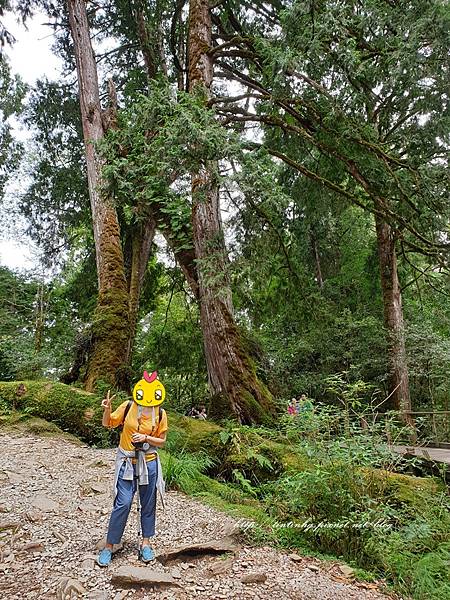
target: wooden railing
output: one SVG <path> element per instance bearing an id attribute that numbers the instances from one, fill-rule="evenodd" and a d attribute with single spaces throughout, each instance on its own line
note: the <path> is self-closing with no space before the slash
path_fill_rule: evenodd
<path id="1" fill-rule="evenodd" d="M 386 437 L 389 444 L 405 442 L 415 445 L 417 444 L 421 445 L 450 447 L 450 411 L 405 411 L 403 414 L 403 421 L 408 424 L 410 433 L 408 434 L 409 439 L 398 440 L 394 440 L 391 429 L 391 423 L 388 417 L 385 415 L 385 427 Z M 421 420 L 420 424 L 418 421 L 422 417 L 429 417 L 429 419 Z"/>
<path id="2" fill-rule="evenodd" d="M 450 444 L 450 411 L 407 411 L 405 414 L 415 431 L 416 438 L 423 438 L 423 431 L 421 431 L 417 425 L 417 417 L 427 416 L 431 417 L 428 424 L 429 431 L 431 435 L 427 434 L 426 436 L 429 442 L 437 445 L 444 444 Z"/>

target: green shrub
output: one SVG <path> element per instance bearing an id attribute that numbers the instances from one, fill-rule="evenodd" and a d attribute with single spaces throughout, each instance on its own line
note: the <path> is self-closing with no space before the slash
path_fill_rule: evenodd
<path id="1" fill-rule="evenodd" d="M 177 489 L 189 494 L 196 492 L 200 486 L 202 480 L 201 476 L 212 464 L 212 459 L 203 453 L 194 454 L 181 451 L 176 456 L 163 451 L 161 454 L 165 480 L 166 484 L 169 489 Z"/>
<path id="2" fill-rule="evenodd" d="M 369 432 L 350 419 L 338 428 L 339 418 L 332 420 L 333 409 L 318 407 L 307 428 L 296 418 L 281 419 L 281 432 L 288 438 L 298 454 L 308 458 L 309 462 L 302 471 L 285 472 L 274 481 L 259 486 L 258 496 L 274 519 L 278 520 L 277 538 L 281 544 L 302 548 L 306 544 L 322 552 L 332 553 L 384 577 L 398 589 L 419 599 L 447 597 L 449 564 L 442 557 L 447 556 L 450 531 L 449 503 L 445 485 L 431 477 L 421 478 L 393 471 L 407 469 L 415 463 L 395 454 L 386 446 L 378 426 Z M 426 570 L 431 563 L 434 568 Z"/>

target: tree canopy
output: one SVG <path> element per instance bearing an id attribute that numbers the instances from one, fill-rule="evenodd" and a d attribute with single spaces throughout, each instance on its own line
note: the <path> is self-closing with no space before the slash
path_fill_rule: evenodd
<path id="1" fill-rule="evenodd" d="M 130 308 L 126 383 L 150 360 L 176 382 L 187 376 L 181 358 L 195 338 L 196 349 L 187 365 L 209 386 L 219 405 L 232 393 L 224 382 L 233 380 L 235 368 L 241 381 L 253 381 L 252 402 L 267 402 L 262 398 L 285 398 L 303 391 L 326 399 L 325 376 L 343 372 L 348 381 L 365 380 L 386 397 L 399 390 L 394 406 L 409 410 L 431 403 L 446 407 L 444 364 L 447 353 L 448 237 L 449 11 L 445 1 L 304 2 L 220 2 L 205 10 L 205 3 L 118 1 L 85 3 L 88 31 L 96 66 L 103 136 L 95 142 L 101 195 L 113 204 L 123 258 L 121 270 Z M 25 20 L 37 9 L 46 12 L 54 29 L 54 49 L 65 62 L 65 74 L 60 81 L 40 80 L 27 94 L 21 119 L 33 130 L 32 151 L 26 158 L 30 182 L 16 206 L 29 223 L 29 234 L 42 247 L 48 264 L 57 260 L 62 272 L 58 284 L 78 318 L 65 326 L 71 330 L 64 363 L 66 369 L 78 350 L 75 340 L 83 338 L 85 361 L 76 374 L 82 380 L 90 368 L 102 304 L 98 268 L 99 248 L 86 171 L 86 115 L 79 111 L 80 89 L 75 78 L 74 38 L 66 2 L 2 3 Z M 240 366 L 226 366 L 224 380 L 214 388 L 211 354 L 207 339 L 232 342 Z M 6 61 L 2 77 L 8 93 L 1 108 L 6 116 L 21 109 L 25 88 L 9 74 Z M 195 217 L 207 203 L 220 217 L 209 232 Z M 225 304 L 229 309 L 227 333 L 207 333 Z M 6 128 L 2 134 L 10 174 L 18 150 Z M 210 38 L 196 48 L 196 26 L 202 17 Z M 162 352 L 161 327 L 171 341 Z M 49 356 L 48 369 L 62 372 Z M 94 376 L 109 381 L 107 371 Z M 135 334 L 140 346 L 132 350 Z M 192 85 L 201 80 L 204 90 Z"/>

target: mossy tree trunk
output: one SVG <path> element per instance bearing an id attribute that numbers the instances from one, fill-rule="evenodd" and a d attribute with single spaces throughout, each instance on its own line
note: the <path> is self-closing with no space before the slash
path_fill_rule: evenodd
<path id="1" fill-rule="evenodd" d="M 409 377 L 406 354 L 401 292 L 398 275 L 394 233 L 390 225 L 376 216 L 376 229 L 384 312 L 384 321 L 388 339 L 388 358 L 390 369 L 389 391 L 390 397 L 390 407 L 401 412 L 405 421 L 411 423 L 411 417 L 409 413 L 411 406 L 409 383 Z"/>
<path id="2" fill-rule="evenodd" d="M 192 173 L 192 218 L 194 247 L 198 274 L 200 315 L 209 382 L 212 395 L 210 414 L 216 416 L 232 415 L 244 423 L 261 422 L 271 410 L 272 400 L 270 393 L 258 379 L 253 364 L 244 348 L 243 342 L 234 318 L 231 291 L 228 274 L 228 258 L 225 246 L 220 211 L 218 177 L 218 164 L 214 161 L 205 161 L 196 173 Z M 213 75 L 213 63 L 208 51 L 211 47 L 211 18 L 208 0 L 190 0 L 189 9 L 188 69 L 190 93 L 201 95 L 207 102 Z"/>
<path id="3" fill-rule="evenodd" d="M 129 387 L 130 364 L 138 316 L 140 295 L 156 226 L 159 224 L 180 266 L 195 297 L 198 298 L 198 284 L 194 249 L 177 249 L 177 238 L 172 234 L 167 216 L 158 205 L 144 211 L 138 207 L 141 213 L 129 239 L 124 243 L 126 259 L 122 252 L 120 226 L 112 198 L 105 194 L 101 179 L 102 161 L 96 150 L 96 143 L 102 139 L 107 129 L 115 121 L 102 111 L 99 98 L 98 76 L 90 36 L 85 0 L 68 0 L 69 23 L 74 45 L 80 94 L 80 103 L 86 154 L 89 189 L 93 222 L 98 278 L 98 301 L 93 323 L 92 338 L 89 344 L 87 369 L 85 377 L 86 388 L 91 391 L 99 379 L 125 389 Z M 158 58 L 149 36 L 142 3 L 138 2 L 135 8 L 135 16 L 139 40 L 150 80 L 159 72 Z M 80 373 L 80 365 L 76 365 L 75 374 Z M 71 373 L 69 381 L 74 381 Z"/>
<path id="4" fill-rule="evenodd" d="M 100 101 L 97 69 L 91 42 L 85 0 L 67 0 L 69 24 L 74 46 L 79 90 L 79 97 L 85 147 L 89 191 L 93 224 L 98 282 L 98 299 L 93 321 L 92 338 L 85 380 L 86 390 L 93 390 L 98 380 L 103 380 L 109 384 L 124 387 L 123 369 L 126 364 L 129 335 L 129 301 L 118 218 L 113 200 L 102 185 L 102 169 L 103 163 L 96 146 L 106 133 Z"/>

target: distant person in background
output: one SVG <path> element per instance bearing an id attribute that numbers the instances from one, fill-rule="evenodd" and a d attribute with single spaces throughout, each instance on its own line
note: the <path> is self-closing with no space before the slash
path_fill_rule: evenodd
<path id="1" fill-rule="evenodd" d="M 201 406 L 200 408 L 200 412 L 198 413 L 197 418 L 201 420 L 205 420 L 207 419 L 207 415 L 205 406 Z"/>
<path id="2" fill-rule="evenodd" d="M 314 407 L 312 399 L 308 398 L 305 394 L 302 394 L 298 400 L 299 404 L 299 412 L 298 416 L 305 436 L 308 438 L 314 437 L 315 433 L 315 428 L 313 416 L 314 414 Z"/>
<path id="3" fill-rule="evenodd" d="M 296 398 L 292 398 L 288 405 L 287 412 L 289 415 L 293 416 L 297 414 Z"/>
<path id="4" fill-rule="evenodd" d="M 188 411 L 187 416 L 191 417 L 192 418 L 197 418 L 199 413 L 198 409 L 195 407 L 190 407 L 192 408 Z"/>
<path id="5" fill-rule="evenodd" d="M 313 401 L 304 394 L 303 393 L 300 397 L 296 398 L 292 398 L 288 405 L 287 410 L 288 415 L 293 416 L 300 416 L 307 419 L 314 411 Z"/>
<path id="6" fill-rule="evenodd" d="M 304 394 L 303 393 L 297 401 L 298 405 L 298 414 L 302 414 L 303 415 L 312 413 L 314 409 L 313 404 L 311 399 L 309 398 Z"/>

